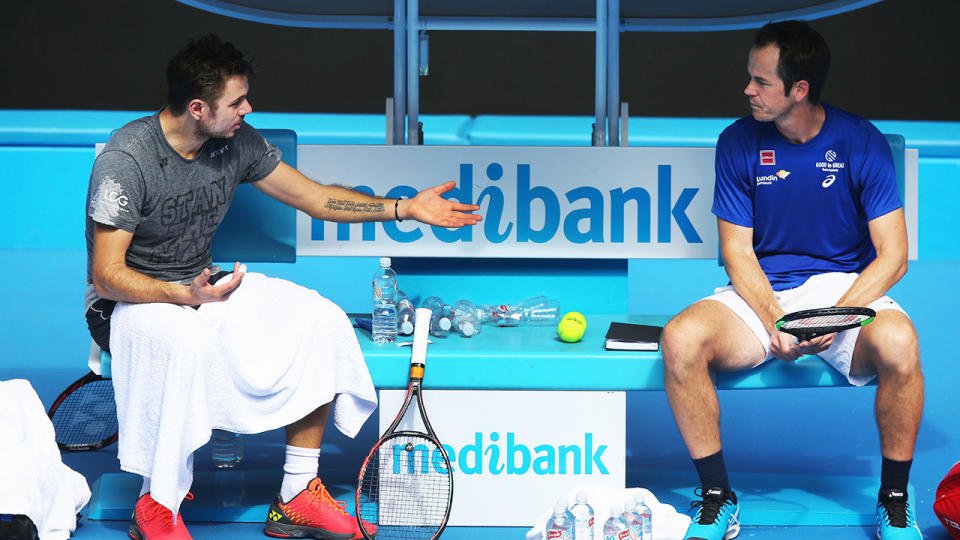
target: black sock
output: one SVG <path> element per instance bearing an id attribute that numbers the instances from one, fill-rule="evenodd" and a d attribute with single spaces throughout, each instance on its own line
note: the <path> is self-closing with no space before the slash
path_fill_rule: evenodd
<path id="1" fill-rule="evenodd" d="M 906 493 L 909 480 L 909 473 L 912 463 L 912 459 L 907 461 L 894 461 L 883 456 L 881 470 L 881 491 L 889 489 L 899 489 Z"/>
<path id="2" fill-rule="evenodd" d="M 692 459 L 699 476 L 701 485 L 704 489 L 716 487 L 720 487 L 728 491 L 731 491 L 729 482 L 721 450 L 714 454 L 700 459 Z"/>

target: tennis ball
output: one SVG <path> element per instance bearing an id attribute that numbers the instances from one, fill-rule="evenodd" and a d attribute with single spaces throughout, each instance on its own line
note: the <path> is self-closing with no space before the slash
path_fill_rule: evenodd
<path id="1" fill-rule="evenodd" d="M 585 333 L 586 325 L 580 323 L 580 321 L 572 318 L 562 320 L 558 325 L 558 336 L 565 342 L 572 343 L 580 341 Z"/>
<path id="2" fill-rule="evenodd" d="M 571 319 L 576 320 L 582 324 L 586 329 L 587 324 L 586 319 L 582 313 L 574 311 L 572 311 L 567 313 L 561 318 L 561 322 L 565 320 Z"/>

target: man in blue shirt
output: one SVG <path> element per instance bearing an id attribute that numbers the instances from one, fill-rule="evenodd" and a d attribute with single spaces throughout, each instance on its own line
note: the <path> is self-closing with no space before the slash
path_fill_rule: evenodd
<path id="1" fill-rule="evenodd" d="M 715 205 L 724 264 L 731 283 L 687 308 L 665 326 L 662 343 L 666 390 L 679 429 L 700 476 L 702 501 L 685 538 L 715 540 L 734 538 L 739 533 L 739 506 L 724 466 L 719 425 L 719 403 L 708 371 L 746 370 L 772 359 L 791 361 L 808 354 L 819 355 L 858 386 L 877 377 L 876 412 L 882 452 L 881 485 L 876 512 L 879 537 L 886 540 L 922 538 L 906 496 L 910 466 L 923 405 L 923 384 L 916 333 L 906 313 L 885 293 L 906 273 L 908 252 L 905 222 L 889 146 L 877 129 L 865 119 L 819 102 L 829 65 L 829 50 L 823 38 L 803 21 L 786 21 L 768 24 L 758 31 L 748 58 L 749 83 L 745 88 L 752 114 L 730 125 L 717 140 Z M 801 342 L 775 329 L 775 321 L 787 312 L 829 306 L 869 306 L 877 311 L 876 321 L 868 326 Z"/>

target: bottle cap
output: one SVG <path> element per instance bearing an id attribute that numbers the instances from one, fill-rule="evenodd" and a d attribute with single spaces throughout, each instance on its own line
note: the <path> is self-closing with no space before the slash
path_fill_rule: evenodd
<path id="1" fill-rule="evenodd" d="M 613 505 L 610 508 L 610 515 L 613 517 L 618 517 L 623 513 L 623 509 L 621 506 Z"/>
<path id="2" fill-rule="evenodd" d="M 408 335 L 414 332 L 414 327 L 413 322 L 409 320 L 404 320 L 400 325 L 400 330 L 404 335 Z"/>
<path id="3" fill-rule="evenodd" d="M 468 336 L 472 336 L 475 332 L 474 333 L 475 327 L 471 322 L 466 321 L 461 324 L 461 328 L 464 334 Z"/>
<path id="4" fill-rule="evenodd" d="M 379 260 L 380 267 L 383 268 L 387 268 L 391 266 L 391 258 L 389 257 L 381 257 Z"/>
<path id="5" fill-rule="evenodd" d="M 450 329 L 451 327 L 451 322 L 449 318 L 443 317 L 438 320 L 438 324 L 439 328 L 445 331 Z"/>
<path id="6" fill-rule="evenodd" d="M 586 503 L 588 498 L 586 493 L 582 492 L 578 492 L 575 499 L 577 504 L 584 504 Z"/>
<path id="7" fill-rule="evenodd" d="M 566 512 L 566 502 L 562 499 L 558 499 L 555 503 L 553 510 L 554 514 L 562 514 Z"/>

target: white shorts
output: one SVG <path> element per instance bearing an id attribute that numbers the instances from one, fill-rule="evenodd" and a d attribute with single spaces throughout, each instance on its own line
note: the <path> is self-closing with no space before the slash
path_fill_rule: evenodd
<path id="1" fill-rule="evenodd" d="M 816 275 L 809 278 L 805 283 L 798 287 L 781 291 L 774 291 L 775 298 L 783 310 L 788 313 L 801 310 L 833 306 L 853 284 L 859 274 L 834 272 Z M 838 333 L 829 348 L 817 355 L 846 377 L 852 385 L 861 386 L 871 381 L 876 375 L 859 376 L 850 374 L 853 351 L 861 328 L 855 328 Z M 769 354 L 771 337 L 757 315 L 731 285 L 717 288 L 714 294 L 703 299 L 718 301 L 725 305 L 744 321 L 753 332 L 768 354 L 764 362 L 773 359 Z M 870 303 L 868 307 L 877 311 L 892 309 L 906 314 L 900 305 L 889 297 L 883 296 Z"/>

